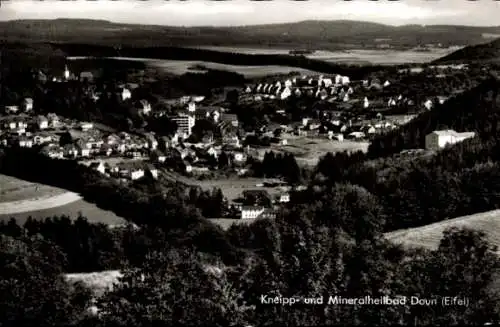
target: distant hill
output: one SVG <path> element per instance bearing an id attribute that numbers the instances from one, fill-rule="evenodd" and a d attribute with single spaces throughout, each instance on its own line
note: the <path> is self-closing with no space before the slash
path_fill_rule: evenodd
<path id="1" fill-rule="evenodd" d="M 198 45 L 245 46 L 328 49 L 349 48 L 357 46 L 375 47 L 386 42 L 394 46 L 411 48 L 420 45 L 439 43 L 443 46 L 456 45 L 471 45 L 489 41 L 492 35 L 500 34 L 500 27 L 477 27 L 440 25 L 424 26 L 418 25 L 392 26 L 368 22 L 340 20 L 334 21 L 305 21 L 294 23 L 230 27 L 181 27 L 114 23 L 102 20 L 74 19 L 58 19 L 54 20 L 17 20 L 0 22 L 0 40 L 9 41 L 41 41 L 104 44 L 119 44 L 139 46 L 194 46 Z"/>
<path id="2" fill-rule="evenodd" d="M 438 59 L 433 62 L 437 63 L 458 62 L 479 62 L 477 61 L 486 62 L 494 62 L 499 61 L 500 57 L 500 38 L 488 43 L 470 46 L 463 48 L 443 57 Z"/>

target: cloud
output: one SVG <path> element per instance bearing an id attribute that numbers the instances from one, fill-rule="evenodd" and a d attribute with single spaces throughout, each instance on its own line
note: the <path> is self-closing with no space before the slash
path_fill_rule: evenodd
<path id="1" fill-rule="evenodd" d="M 317 16 L 321 16 L 323 19 L 330 18 L 338 19 L 340 17 L 351 19 L 370 20 L 389 20 L 406 21 L 410 24 L 412 19 L 420 20 L 432 18 L 458 16 L 462 15 L 466 12 L 462 10 L 441 9 L 420 7 L 417 5 L 410 5 L 402 2 L 360 1 L 350 1 L 348 2 L 340 2 L 334 3 L 330 6 L 326 6 L 320 11 L 313 11 L 313 7 L 307 12 L 310 14 L 316 13 Z"/>
<path id="2" fill-rule="evenodd" d="M 32 0 L 11 0 L 3 3 L 0 19 L 43 19 L 66 18 L 83 18 L 104 19 L 117 22 L 171 25 L 242 25 L 288 22 L 317 19 L 328 20 L 342 19 L 370 21 L 387 24 L 467 24 L 471 25 L 496 24 L 500 1 L 481 1 L 473 2 L 462 0 L 454 1 L 452 6 L 446 1 L 404 0 L 398 2 L 392 1 L 379 1 L 357 0 L 350 1 L 332 0 L 311 0 L 305 1 L 275 0 L 267 2 L 244 0 L 212 1 L 206 0 L 171 1 L 157 0 L 142 1 L 138 0 L 121 0 L 117 1 L 105 0 L 90 1 L 86 0 L 67 1 L 53 0 L 36 1 Z"/>

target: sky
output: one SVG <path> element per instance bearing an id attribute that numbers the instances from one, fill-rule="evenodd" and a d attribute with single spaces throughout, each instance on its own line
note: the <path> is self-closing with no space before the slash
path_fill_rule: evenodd
<path id="1" fill-rule="evenodd" d="M 360 0 L 347 1 L 339 0 L 316 0 L 302 1 L 282 0 L 266 1 L 232 0 L 225 1 L 193 0 L 182 1 L 176 0 L 151 0 L 147 1 L 135 0 L 75 0 L 71 1 L 51 0 L 1 0 L 0 20 L 74 18 L 104 19 L 115 22 L 179 26 L 216 26 L 247 25 L 292 22 L 304 20 L 361 20 L 393 25 L 416 24 L 426 25 L 437 24 L 484 26 L 499 26 L 500 1 L 490 0 L 469 1 L 465 0 L 408 0 L 392 1 L 382 0 L 378 1 Z"/>

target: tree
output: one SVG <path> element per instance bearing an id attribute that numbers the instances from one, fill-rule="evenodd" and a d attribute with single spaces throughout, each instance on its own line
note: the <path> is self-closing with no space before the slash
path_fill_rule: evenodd
<path id="1" fill-rule="evenodd" d="M 219 269 L 210 270 L 200 263 L 200 258 L 188 250 L 171 250 L 165 254 L 157 252 L 148 254 L 143 267 L 126 271 L 118 286 L 112 291 L 107 293 L 98 305 L 104 321 L 118 325 L 149 326 L 153 323 L 160 322 L 167 325 L 184 326 L 203 325 L 226 326 L 241 322 L 244 311 L 240 309 L 238 293 L 225 278 L 221 277 Z"/>
<path id="2" fill-rule="evenodd" d="M 62 133 L 59 142 L 60 146 L 64 146 L 68 144 L 73 144 L 74 140 L 70 132 L 69 131 Z"/>
<path id="3" fill-rule="evenodd" d="M 0 313 L 0 325 L 5 326 L 33 325 L 42 326 L 68 326 L 81 320 L 90 301 L 90 292 L 82 286 L 77 284 L 72 286 L 65 281 L 62 275 L 61 265 L 64 259 L 61 252 L 57 248 L 40 238 L 16 239 L 8 236 L 0 235 L 0 263 L 1 267 L 0 294 L 0 303 L 2 309 Z"/>

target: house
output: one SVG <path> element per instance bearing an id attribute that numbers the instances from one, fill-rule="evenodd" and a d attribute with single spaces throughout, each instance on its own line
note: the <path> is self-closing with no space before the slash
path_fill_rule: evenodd
<path id="1" fill-rule="evenodd" d="M 475 137 L 475 132 L 467 132 L 459 133 L 453 130 L 441 130 L 439 131 L 435 131 L 425 136 L 425 146 L 427 150 L 438 150 L 445 147 L 446 145 L 461 142 L 466 139 Z"/>
<path id="2" fill-rule="evenodd" d="M 196 111 L 196 103 L 194 102 L 190 102 L 189 104 L 188 102 L 188 106 L 187 108 L 188 112 L 193 113 Z"/>
<path id="3" fill-rule="evenodd" d="M 193 168 L 190 163 L 186 162 L 188 161 L 183 161 L 181 165 L 181 168 L 187 173 L 191 173 L 193 169 Z"/>
<path id="4" fill-rule="evenodd" d="M 93 82 L 94 78 L 93 74 L 90 72 L 81 72 L 80 75 L 80 81 L 85 81 L 85 80 L 89 82 Z"/>
<path id="5" fill-rule="evenodd" d="M 44 116 L 38 116 L 37 119 L 37 123 L 38 127 L 40 130 L 47 129 L 49 127 L 49 123 L 48 119 Z"/>
<path id="6" fill-rule="evenodd" d="M 385 87 L 387 87 L 391 85 L 391 83 L 387 80 L 386 80 L 383 85 Z"/>
<path id="7" fill-rule="evenodd" d="M 31 148 L 33 145 L 33 140 L 27 137 L 20 137 L 19 139 L 19 143 L 18 143 L 20 147 L 24 147 Z"/>
<path id="8" fill-rule="evenodd" d="M 143 177 L 145 173 L 144 170 L 135 163 L 122 163 L 117 167 L 120 175 L 121 176 L 128 179 L 135 180 L 139 179 Z"/>
<path id="9" fill-rule="evenodd" d="M 65 67 L 63 75 L 64 79 L 68 80 L 70 78 L 70 74 L 71 74 L 66 64 Z"/>
<path id="10" fill-rule="evenodd" d="M 59 126 L 60 122 L 59 118 L 56 114 L 52 113 L 48 113 L 50 114 L 47 114 L 47 118 L 49 122 L 49 126 L 53 128 L 57 128 Z"/>
<path id="11" fill-rule="evenodd" d="M 80 156 L 85 157 L 89 157 L 90 155 L 90 149 L 86 148 L 80 148 L 78 152 Z"/>
<path id="12" fill-rule="evenodd" d="M 121 93 L 122 102 L 123 101 L 124 101 L 131 98 L 131 91 L 129 89 L 125 88 L 124 87 Z"/>
<path id="13" fill-rule="evenodd" d="M 213 147 L 211 147 L 207 149 L 207 154 L 216 158 L 218 157 L 218 153 L 216 149 Z"/>
<path id="14" fill-rule="evenodd" d="M 198 109 L 196 113 L 196 118 L 199 119 L 207 119 L 212 120 L 217 123 L 219 120 L 221 116 L 222 109 L 219 107 L 211 106 L 209 107 L 203 107 Z"/>
<path id="15" fill-rule="evenodd" d="M 424 106 L 427 110 L 431 110 L 433 106 L 433 101 L 429 99 L 424 102 Z"/>
<path id="16" fill-rule="evenodd" d="M 158 146 L 158 142 L 154 136 L 152 135 L 148 135 L 147 142 L 147 147 L 151 149 L 151 150 L 155 150 Z"/>
<path id="17" fill-rule="evenodd" d="M 31 112 L 33 109 L 33 99 L 31 98 L 25 98 L 23 101 L 23 110 L 26 112 Z"/>
<path id="18" fill-rule="evenodd" d="M 142 115 L 149 115 L 151 112 L 151 107 L 150 103 L 146 100 L 142 99 L 144 100 L 140 100 L 136 105 L 136 108 L 139 114 Z"/>
<path id="19" fill-rule="evenodd" d="M 358 139 L 363 138 L 365 137 L 365 133 L 358 131 L 356 132 L 352 132 L 349 134 L 348 134 L 351 138 Z"/>
<path id="20" fill-rule="evenodd" d="M 290 96 L 291 96 L 292 93 L 290 88 L 289 87 L 285 87 L 283 91 L 280 95 L 280 97 L 282 100 L 286 99 Z"/>
<path id="21" fill-rule="evenodd" d="M 87 131 L 93 128 L 93 124 L 88 122 L 82 122 L 80 125 L 81 130 L 83 131 Z"/>
<path id="22" fill-rule="evenodd" d="M 278 199 L 279 202 L 282 203 L 286 203 L 290 202 L 290 195 L 287 193 L 283 194 L 281 194 Z"/>
<path id="23" fill-rule="evenodd" d="M 40 144 L 49 143 L 53 141 L 53 139 L 51 135 L 49 134 L 38 134 L 34 136 L 33 140 L 35 144 Z"/>
<path id="24" fill-rule="evenodd" d="M 63 155 L 66 157 L 72 158 L 76 158 L 78 155 L 78 150 L 76 146 L 72 144 L 66 144 L 63 148 Z"/>
<path id="25" fill-rule="evenodd" d="M 364 101 L 363 106 L 365 109 L 369 107 L 370 104 L 366 96 L 363 101 Z"/>
<path id="26" fill-rule="evenodd" d="M 64 153 L 63 149 L 58 146 L 52 145 L 48 145 L 41 149 L 41 153 L 51 158 L 56 158 L 61 159 L 64 157 Z"/>
<path id="27" fill-rule="evenodd" d="M 236 162 L 240 163 L 245 161 L 246 159 L 246 154 L 242 152 L 234 152 L 233 155 L 233 160 Z"/>
<path id="28" fill-rule="evenodd" d="M 184 138 L 188 138 L 192 133 L 192 129 L 195 125 L 196 120 L 194 116 L 182 114 L 178 114 L 180 115 L 172 117 L 169 119 L 177 124 L 178 131 L 180 135 Z"/>
<path id="29" fill-rule="evenodd" d="M 191 172 L 191 173 L 196 174 L 203 174 L 209 172 L 209 168 L 207 166 L 197 165 L 192 165 Z"/>
<path id="30" fill-rule="evenodd" d="M 227 114 L 223 113 L 220 118 L 221 123 L 222 122 L 226 122 L 230 123 L 233 127 L 238 127 L 239 123 L 238 120 L 237 115 L 233 114 Z"/>
<path id="31" fill-rule="evenodd" d="M 265 211 L 265 207 L 257 206 L 243 206 L 241 209 L 241 219 L 254 219 L 260 216 Z"/>
<path id="32" fill-rule="evenodd" d="M 362 132 L 366 134 L 373 134 L 377 132 L 375 127 L 371 125 L 367 125 L 363 126 L 360 130 Z"/>
<path id="33" fill-rule="evenodd" d="M 94 162 L 89 165 L 89 169 L 90 168 L 99 172 L 102 174 L 105 174 L 106 169 L 105 164 L 101 161 L 97 162 Z"/>
<path id="34" fill-rule="evenodd" d="M 158 178 L 158 171 L 154 166 L 150 165 L 148 165 L 147 168 L 147 170 L 155 180 L 156 179 Z"/>
<path id="35" fill-rule="evenodd" d="M 15 114 L 19 112 L 19 107 L 14 105 L 8 105 L 10 106 L 5 106 L 5 113 L 8 114 Z"/>

